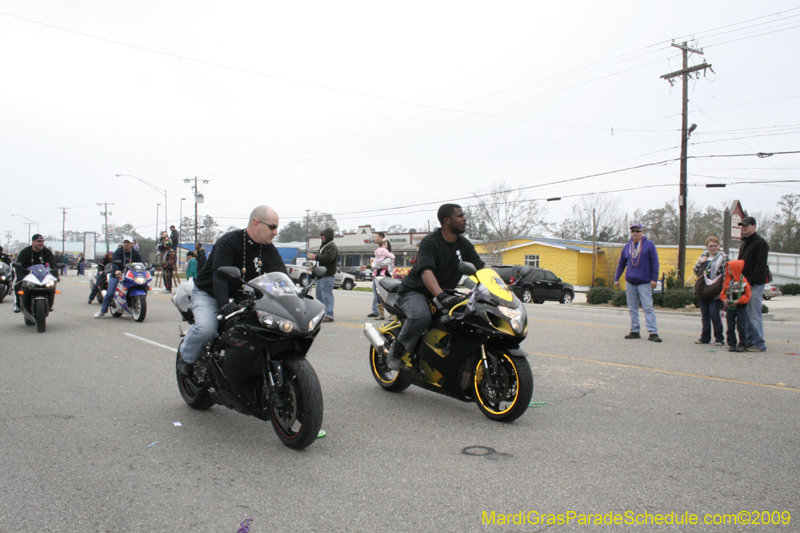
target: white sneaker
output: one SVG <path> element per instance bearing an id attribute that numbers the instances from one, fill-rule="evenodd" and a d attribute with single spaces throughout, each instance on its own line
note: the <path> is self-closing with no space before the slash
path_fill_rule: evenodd
<path id="1" fill-rule="evenodd" d="M 98 311 L 98 312 L 94 314 L 94 318 L 100 318 L 104 316 L 105 314 L 104 312 L 100 311 Z"/>

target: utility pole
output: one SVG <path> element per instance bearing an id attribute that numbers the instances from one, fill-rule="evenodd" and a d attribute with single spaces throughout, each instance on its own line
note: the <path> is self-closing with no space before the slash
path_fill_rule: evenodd
<path id="1" fill-rule="evenodd" d="M 192 188 L 195 198 L 195 217 L 194 215 L 195 223 L 195 243 L 198 242 L 198 231 L 199 227 L 198 222 L 198 203 L 204 203 L 204 195 L 198 191 L 198 179 L 196 176 L 192 179 L 184 179 L 183 181 L 187 183 L 195 182 Z M 209 183 L 209 180 L 202 180 L 202 183 L 205 184 Z"/>
<path id="2" fill-rule="evenodd" d="M 309 215 L 310 209 L 306 209 L 306 254 L 308 254 L 309 242 L 309 236 L 308 232 L 309 226 Z"/>
<path id="3" fill-rule="evenodd" d="M 679 45 L 672 42 L 672 46 L 682 50 L 682 69 L 668 74 L 662 75 L 661 78 L 669 81 L 671 85 L 675 84 L 672 79 L 682 75 L 682 113 L 681 146 L 679 208 L 680 220 L 677 280 L 680 287 L 684 287 L 685 281 L 686 246 L 688 200 L 687 195 L 687 151 L 688 139 L 691 132 L 688 127 L 688 79 L 692 73 L 712 67 L 706 62 L 692 67 L 688 67 L 688 52 L 703 55 L 703 51 L 689 48 L 686 41 Z M 692 131 L 697 126 L 693 125 Z"/>
<path id="4" fill-rule="evenodd" d="M 104 210 L 100 214 L 105 217 L 105 227 L 104 227 L 106 247 L 106 252 L 110 251 L 109 250 L 108 225 L 108 216 L 114 214 L 108 211 L 108 205 L 116 205 L 113 203 L 104 202 L 102 203 L 97 203 L 96 205 L 104 207 Z"/>
<path id="5" fill-rule="evenodd" d="M 65 230 L 66 210 L 70 208 L 64 207 L 58 207 L 58 209 L 61 209 L 63 214 L 62 221 L 62 255 L 66 254 L 65 253 Z"/>
<path id="6" fill-rule="evenodd" d="M 592 278 L 590 286 L 592 289 L 595 285 L 596 273 L 596 260 L 597 256 L 596 237 L 597 232 L 596 215 L 596 210 L 594 207 L 592 210 L 592 233 L 593 237 L 592 254 Z"/>

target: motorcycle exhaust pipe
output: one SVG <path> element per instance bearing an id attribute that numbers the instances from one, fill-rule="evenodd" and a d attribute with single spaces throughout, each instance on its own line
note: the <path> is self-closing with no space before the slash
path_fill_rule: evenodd
<path id="1" fill-rule="evenodd" d="M 388 353 L 388 349 L 386 345 L 386 341 L 380 333 L 373 325 L 368 323 L 364 328 L 364 334 L 369 341 L 378 352 L 384 354 Z"/>

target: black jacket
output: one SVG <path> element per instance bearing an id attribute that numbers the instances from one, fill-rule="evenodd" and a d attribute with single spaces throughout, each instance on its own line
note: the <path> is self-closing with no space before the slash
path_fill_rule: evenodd
<path id="1" fill-rule="evenodd" d="M 55 257 L 52 251 L 45 246 L 40 252 L 34 252 L 32 246 L 28 246 L 21 251 L 18 256 L 16 262 L 22 265 L 23 269 L 16 268 L 17 278 L 20 281 L 26 274 L 27 268 L 35 264 L 40 264 L 47 265 L 49 269 L 57 271 L 57 266 Z M 53 274 L 57 277 L 59 275 Z"/>
<path id="2" fill-rule="evenodd" d="M 765 239 L 757 233 L 753 233 L 750 237 L 746 237 L 742 239 L 744 244 L 739 250 L 738 259 L 745 261 L 742 273 L 751 285 L 764 285 L 767 281 L 767 274 L 766 276 L 769 246 Z"/>
<path id="3" fill-rule="evenodd" d="M 316 258 L 319 264 L 327 269 L 325 278 L 335 276 L 337 268 L 338 250 L 337 245 L 333 242 L 334 236 L 334 232 L 330 229 L 326 229 L 321 232 L 325 237 L 325 243 L 320 248 Z"/>

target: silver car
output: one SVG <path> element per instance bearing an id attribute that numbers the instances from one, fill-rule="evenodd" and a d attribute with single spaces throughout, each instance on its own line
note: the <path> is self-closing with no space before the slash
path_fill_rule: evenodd
<path id="1" fill-rule="evenodd" d="M 775 286 L 770 283 L 766 283 L 764 289 L 763 300 L 769 300 L 774 297 L 782 296 L 782 293 L 779 287 Z"/>

